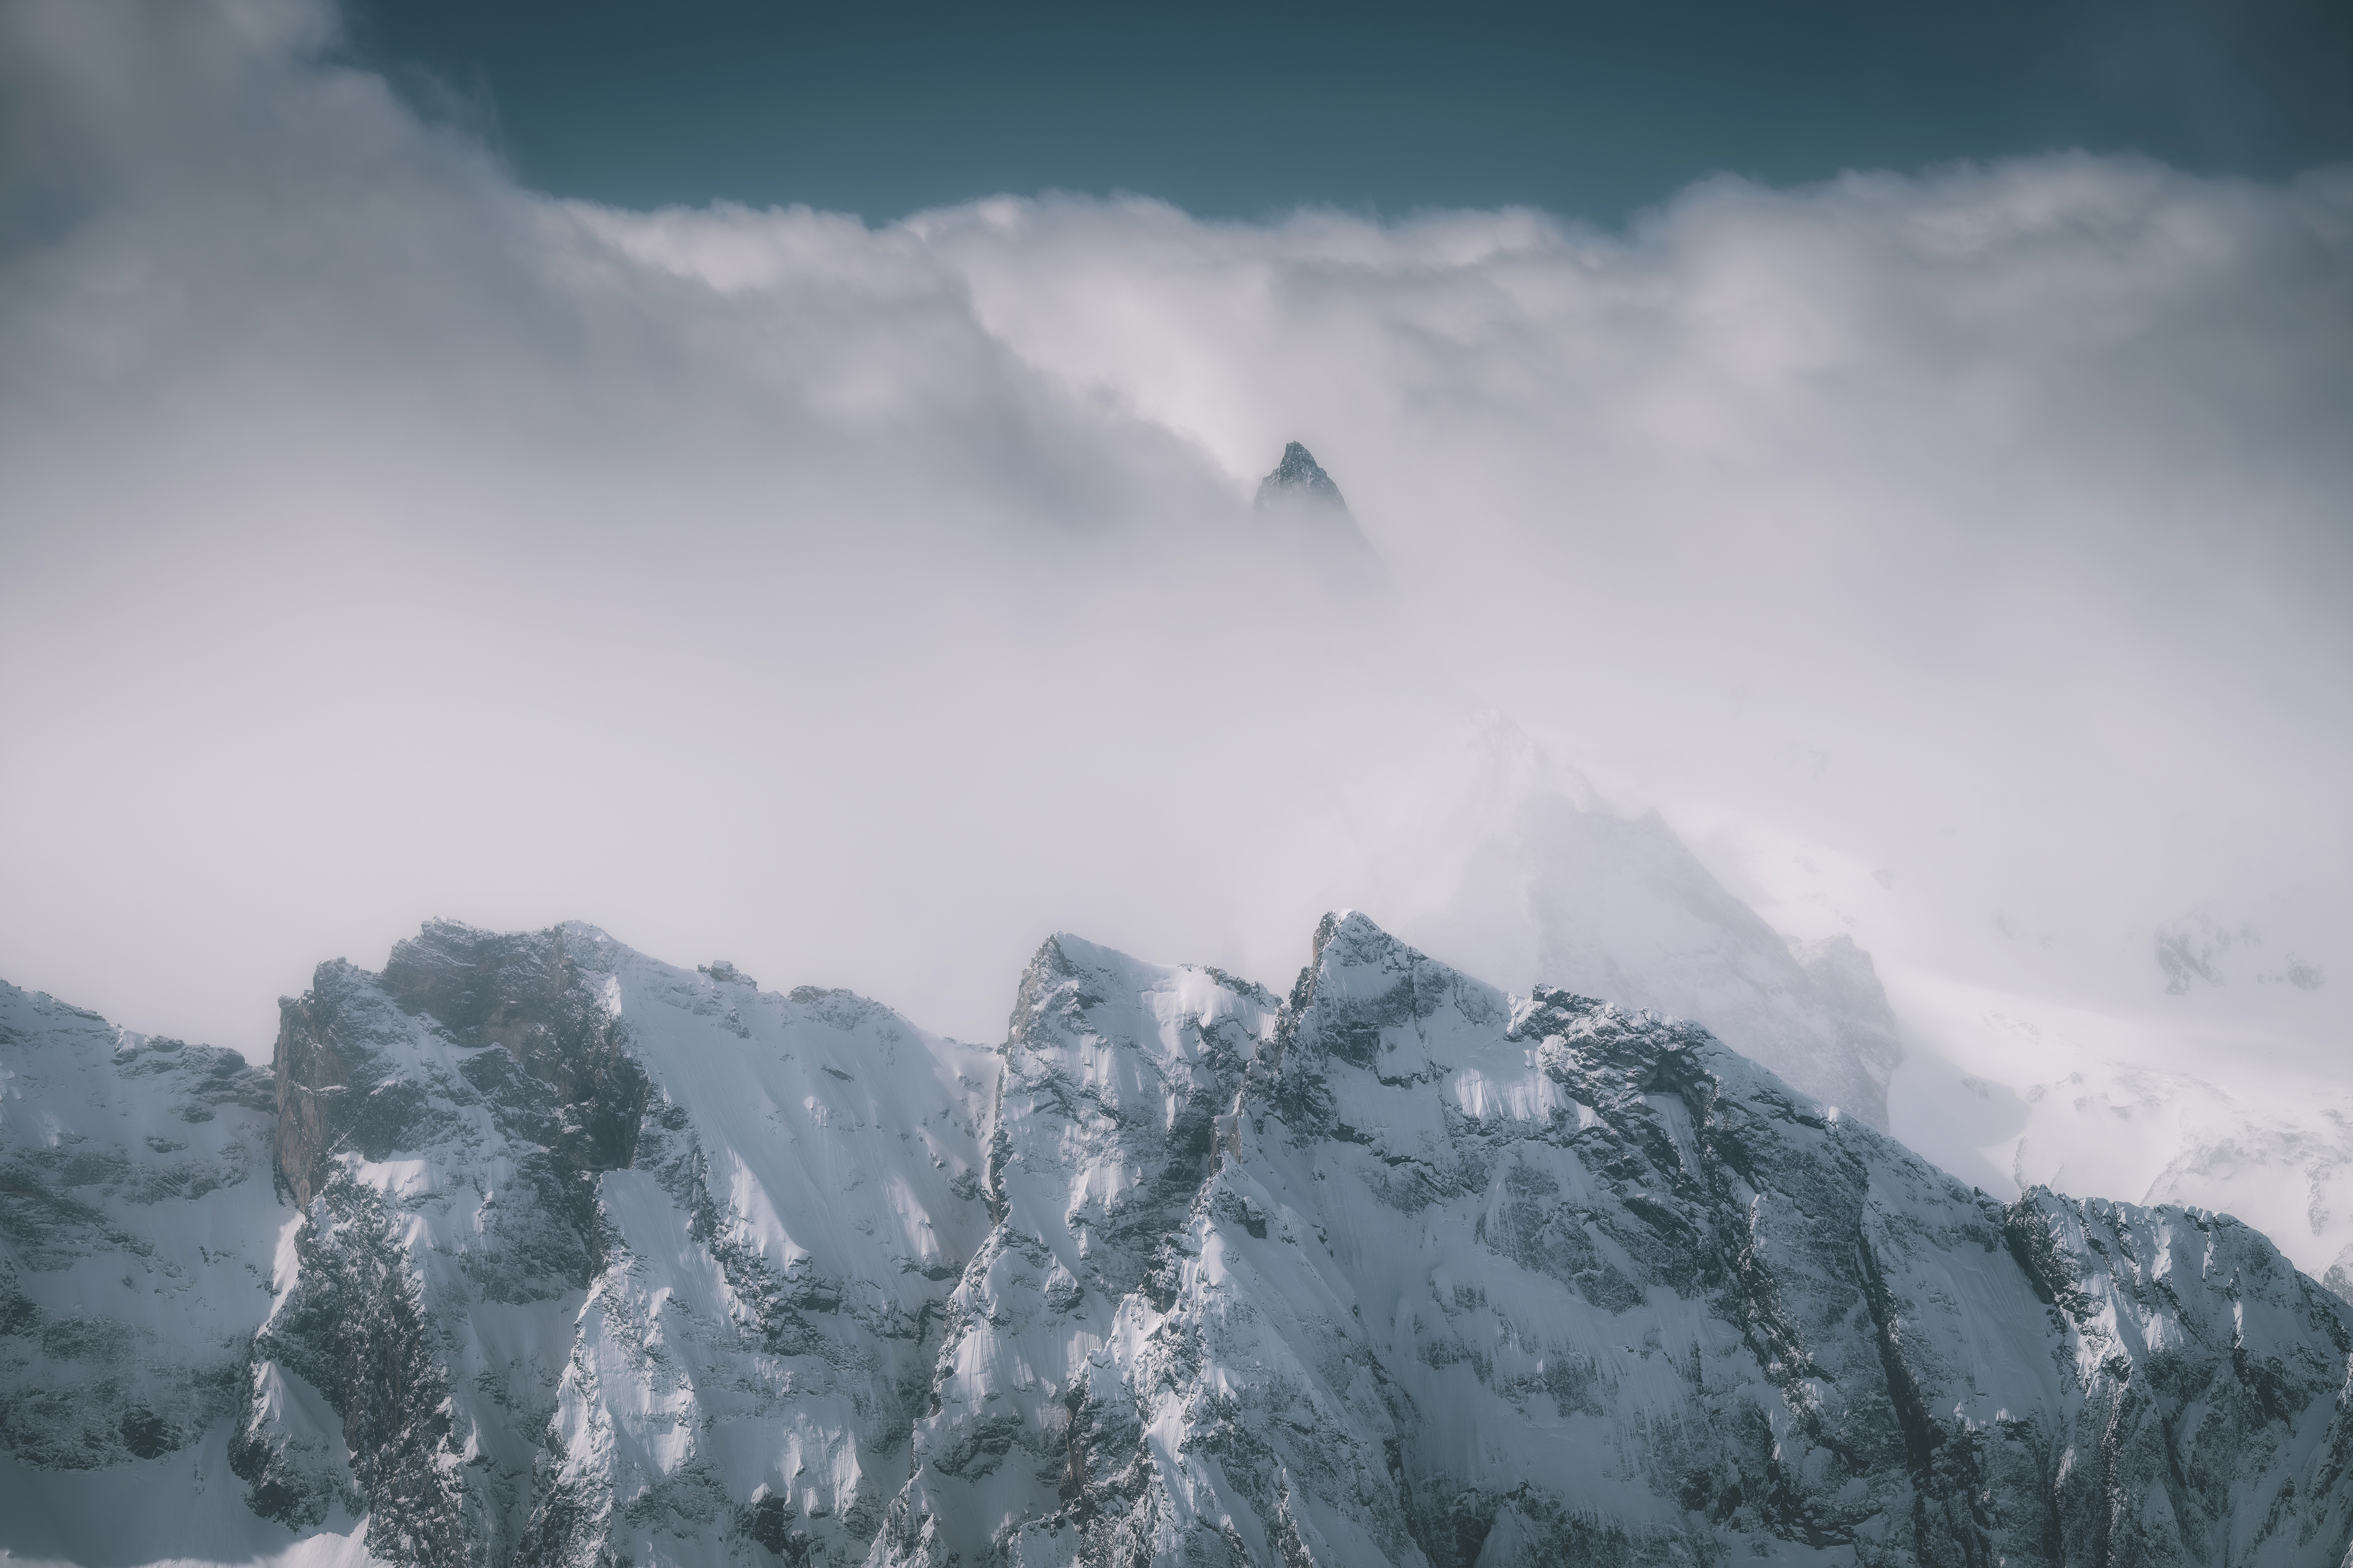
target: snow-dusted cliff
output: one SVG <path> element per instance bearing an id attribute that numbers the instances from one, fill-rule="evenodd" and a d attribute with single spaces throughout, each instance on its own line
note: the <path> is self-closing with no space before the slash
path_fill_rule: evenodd
<path id="1" fill-rule="evenodd" d="M 1622 1007 L 1694 1020 L 1803 1091 L 1885 1131 L 1888 1085 L 1902 1055 L 1897 1025 L 1869 954 L 1843 933 L 1793 944 L 1729 891 L 1657 814 L 1626 816 L 1555 788 L 1528 790 L 1495 814 L 1504 827 L 1469 860 L 1464 893 L 1435 930 L 1461 937 L 1469 951 L 1514 953 L 1521 971 L 1536 983 L 1606 998 Z"/>
<path id="2" fill-rule="evenodd" d="M 293 1215 L 272 1192 L 270 1081 L 235 1053 L 116 1030 L 94 1015 L 0 984 L 0 1443 L 19 1462 L 52 1469 L 96 1469 L 177 1450 L 242 1406 L 251 1332 L 266 1310 L 277 1238 Z"/>
<path id="3" fill-rule="evenodd" d="M 2031 1194 L 2003 1206 L 1690 1027 L 1554 989 L 1507 996 L 1345 915 L 1327 919 L 1288 998 L 1214 970 L 1149 965 L 1063 935 L 1039 949 L 997 1049 L 950 1043 L 844 992 L 765 993 L 728 965 L 670 969 L 578 925 L 515 937 L 431 925 L 375 974 L 335 962 L 283 1008 L 272 1076 L 224 1053 L 130 1037 L 46 998 L 0 991 L 1 1552 L 121 1563 L 165 1553 L 100 1512 L 94 1483 L 121 1475 L 141 1510 L 181 1513 L 216 1558 L 341 1551 L 402 1563 L 1517 1563 L 1723 1562 L 2342 1565 L 2353 1537 L 2353 1312 L 2227 1216 Z"/>

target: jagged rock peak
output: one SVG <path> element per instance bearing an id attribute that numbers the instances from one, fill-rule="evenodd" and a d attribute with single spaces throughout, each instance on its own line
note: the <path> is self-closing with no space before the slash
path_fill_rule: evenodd
<path id="1" fill-rule="evenodd" d="M 1261 508 L 1281 501 L 1308 500 L 1346 511 L 1346 503 L 1334 480 L 1302 443 L 1295 441 L 1288 443 L 1277 468 L 1262 479 L 1256 495 L 1256 505 Z"/>
<path id="2" fill-rule="evenodd" d="M 275 1089 L 230 1053 L 142 1037 L 0 984 L 0 1558 L 87 1563 L 282 1557 L 290 1530 L 392 1568 L 595 1568 L 617 1563 L 797 1568 L 1533 1568 L 1798 1562 L 1865 1568 L 2336 1568 L 2353 1544 L 2353 1311 L 2225 1215 L 2030 1192 L 2004 1205 L 1791 1087 L 1693 1025 L 1546 986 L 1508 995 L 1345 910 L 1324 917 L 1290 999 L 1206 966 L 1155 964 L 1063 934 L 1038 950 L 1000 1047 L 961 1046 L 844 991 L 773 992 L 638 955 L 585 925 L 510 936 L 434 921 L 373 973 L 337 960 L 283 1014 Z M 144 1544 L 85 1552 L 69 1531 L 121 1515 Z"/>

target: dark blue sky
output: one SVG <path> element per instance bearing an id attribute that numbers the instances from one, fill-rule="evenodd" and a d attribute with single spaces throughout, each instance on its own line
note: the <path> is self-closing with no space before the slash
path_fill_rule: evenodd
<path id="1" fill-rule="evenodd" d="M 1935 6 L 1836 0 L 1442 7 L 802 5 L 745 0 L 355 0 L 352 47 L 429 110 L 473 122 L 535 187 L 619 203 L 803 202 L 879 219 L 997 191 L 1133 192 L 1169 198 L 1198 215 L 1255 216 L 1304 201 L 1396 213 L 1428 205 L 1530 204 L 1611 222 L 1704 174 L 1726 170 L 1776 183 L 2073 147 L 2145 153 L 2193 170 L 2271 175 L 2353 156 L 2353 0 L 1988 0 Z"/>

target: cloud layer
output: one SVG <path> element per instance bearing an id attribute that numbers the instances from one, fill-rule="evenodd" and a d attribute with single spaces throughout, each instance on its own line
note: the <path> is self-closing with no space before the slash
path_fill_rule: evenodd
<path id="1" fill-rule="evenodd" d="M 1021 956 L 1050 928 L 1282 980 L 1323 907 L 1458 932 L 1464 859 L 1526 792 L 1592 784 L 1621 808 L 1662 807 L 1733 884 L 1795 935 L 1852 928 L 1883 957 L 1982 984 L 2206 1021 L 2215 1037 L 2307 1054 L 2344 1037 L 2344 983 L 2164 998 L 2155 932 L 2200 908 L 2319 963 L 2353 965 L 2342 789 L 2352 729 L 2353 170 L 2265 186 L 2080 155 L 1782 191 L 1704 184 L 1625 232 L 1581 231 L 1523 211 L 1210 225 L 1158 204 L 992 198 L 879 228 L 807 209 L 623 212 L 539 197 L 333 57 L 335 16 L 314 4 L 23 5 L 5 16 L 0 301 L 0 972 L 149 1027 L 263 1049 L 272 997 L 336 952 L 367 963 L 427 913 L 510 927 L 580 916 L 670 958 L 732 957 L 767 984 L 855 984 L 951 1033 L 993 1035 Z M 1254 482 L 1296 437 L 1336 476 L 1389 577 L 1366 588 L 1251 514 Z"/>

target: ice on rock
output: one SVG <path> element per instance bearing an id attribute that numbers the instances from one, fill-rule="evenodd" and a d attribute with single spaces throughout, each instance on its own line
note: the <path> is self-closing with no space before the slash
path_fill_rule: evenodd
<path id="1" fill-rule="evenodd" d="M 131 1037 L 49 999 L 0 990 L 0 1552 L 121 1564 L 171 1556 L 435 1564 L 1326 1564 L 1493 1568 L 1576 1562 L 2339 1565 L 2353 1540 L 2353 1313 L 2243 1225 L 2200 1210 L 2028 1194 L 2005 1206 L 1689 1026 L 1546 986 L 1511 996 L 1345 913 L 1326 918 L 1287 997 L 1212 969 L 1145 963 L 1065 934 L 1039 949 L 997 1048 L 945 1041 L 848 992 L 765 993 L 729 965 L 672 969 L 579 925 L 514 936 L 433 923 L 375 973 L 332 963 L 287 1002 L 269 1076 L 225 1053 Z M 140 1514 L 113 1520 L 81 1479 L 118 1476 Z M 1805 955 L 1838 984 L 1857 954 Z"/>

